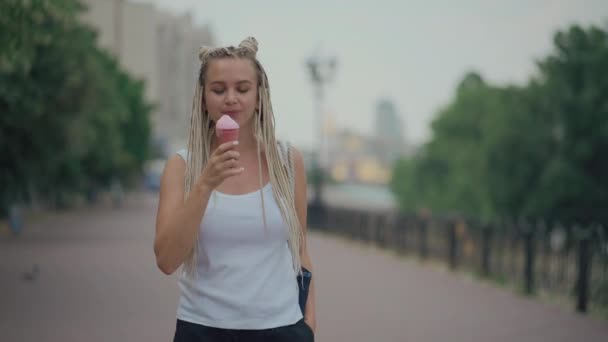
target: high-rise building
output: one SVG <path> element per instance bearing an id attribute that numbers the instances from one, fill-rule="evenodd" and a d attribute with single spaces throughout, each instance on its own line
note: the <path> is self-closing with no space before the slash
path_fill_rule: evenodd
<path id="1" fill-rule="evenodd" d="M 195 26 L 190 15 L 177 15 L 161 11 L 151 4 L 130 2 L 125 0 L 83 0 L 88 9 L 82 19 L 98 31 L 100 46 L 108 50 L 116 57 L 123 68 L 136 78 L 144 80 L 146 85 L 145 97 L 156 106 L 151 118 L 154 140 L 163 142 L 164 147 L 170 152 L 186 143 L 191 112 L 193 90 L 198 70 L 198 50 L 201 45 L 213 45 L 213 39 L 209 28 Z"/>
<path id="2" fill-rule="evenodd" d="M 394 103 L 388 99 L 381 99 L 376 106 L 376 111 L 374 133 L 374 137 L 377 155 L 383 159 L 389 164 L 404 154 L 405 142 L 404 125 Z"/>
<path id="3" fill-rule="evenodd" d="M 161 78 L 159 98 L 160 112 L 163 117 L 163 124 L 171 133 L 172 149 L 187 144 L 188 128 L 190 121 L 192 106 L 192 99 L 195 83 L 198 78 L 200 63 L 198 56 L 198 52 L 201 45 L 211 45 L 213 40 L 210 31 L 206 28 L 199 28 L 192 24 L 192 16 L 188 15 L 177 16 L 164 14 L 159 19 L 158 29 L 159 49 L 158 53 L 160 66 L 159 70 Z"/>
<path id="4" fill-rule="evenodd" d="M 387 99 L 382 99 L 377 103 L 376 107 L 375 130 L 375 136 L 378 140 L 403 143 L 405 139 L 403 123 L 393 102 Z"/>

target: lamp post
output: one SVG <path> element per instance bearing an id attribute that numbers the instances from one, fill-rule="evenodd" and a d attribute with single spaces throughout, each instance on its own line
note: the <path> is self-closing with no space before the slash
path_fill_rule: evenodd
<path id="1" fill-rule="evenodd" d="M 310 206 L 310 220 L 312 224 L 322 225 L 324 220 L 323 187 L 327 176 L 329 159 L 328 150 L 328 141 L 326 131 L 326 126 L 324 102 L 325 94 L 325 85 L 333 80 L 337 64 L 336 58 L 331 56 L 324 56 L 320 54 L 315 54 L 307 59 L 307 66 L 310 72 L 311 78 L 313 84 L 315 105 L 316 119 L 318 126 L 316 134 L 317 143 L 315 156 L 313 159 L 313 177 L 312 181 L 314 189 L 314 196 L 313 201 Z"/>

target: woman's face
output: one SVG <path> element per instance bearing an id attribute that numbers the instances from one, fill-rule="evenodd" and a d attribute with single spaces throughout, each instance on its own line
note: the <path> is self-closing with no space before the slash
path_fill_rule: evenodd
<path id="1" fill-rule="evenodd" d="M 228 115 L 239 124 L 241 128 L 251 125 L 256 107 L 258 91 L 257 86 L 257 75 L 252 62 L 244 58 L 223 58 L 221 59 L 215 59 L 210 61 L 206 71 L 204 99 L 205 99 L 205 107 L 209 114 L 212 121 L 216 122 L 224 114 Z"/>

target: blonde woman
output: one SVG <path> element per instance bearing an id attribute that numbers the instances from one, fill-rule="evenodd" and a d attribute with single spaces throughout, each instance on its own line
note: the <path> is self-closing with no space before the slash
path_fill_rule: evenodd
<path id="1" fill-rule="evenodd" d="M 202 48 L 199 53 L 201 65 L 194 95 L 188 149 L 179 151 L 167 161 L 161 182 L 154 248 L 158 267 L 168 276 L 182 266 L 179 281 L 181 292 L 177 313 L 177 322 L 174 341 L 313 341 L 315 328 L 314 285 L 310 284 L 305 309 L 300 308 L 297 276 L 303 268 L 313 270 L 306 243 L 306 176 L 301 154 L 293 148 L 282 150 L 275 137 L 274 121 L 267 75 L 256 57 L 258 47 L 255 38 L 247 38 L 236 47 Z M 215 124 L 225 113 L 240 125 L 238 143 L 220 143 L 215 133 Z"/>

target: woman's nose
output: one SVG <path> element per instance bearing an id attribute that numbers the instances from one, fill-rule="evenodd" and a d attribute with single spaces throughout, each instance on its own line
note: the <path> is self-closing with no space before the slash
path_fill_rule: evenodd
<path id="1" fill-rule="evenodd" d="M 236 102 L 236 97 L 233 91 L 228 91 L 225 100 L 226 104 L 232 104 Z"/>

